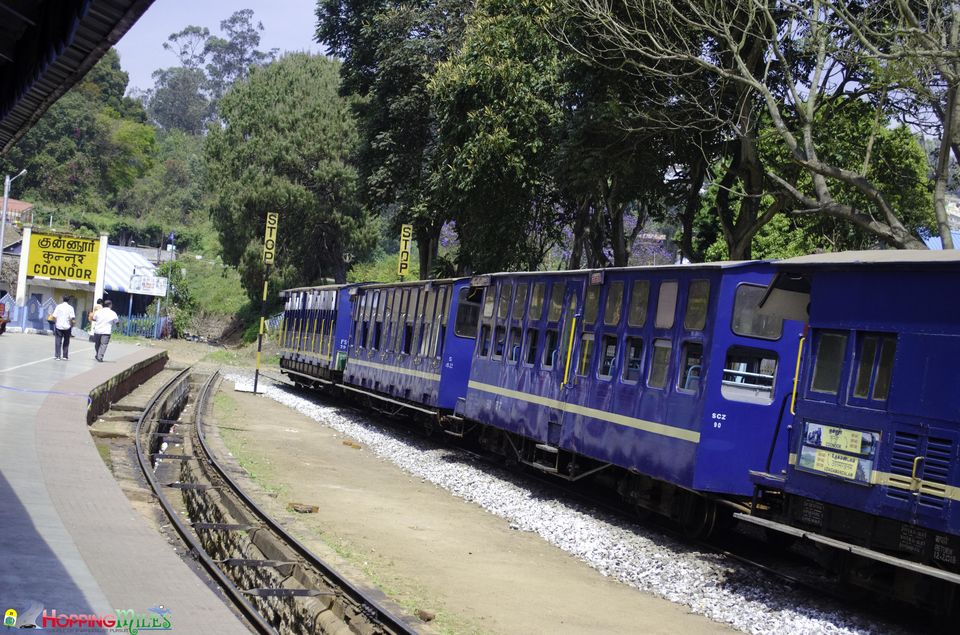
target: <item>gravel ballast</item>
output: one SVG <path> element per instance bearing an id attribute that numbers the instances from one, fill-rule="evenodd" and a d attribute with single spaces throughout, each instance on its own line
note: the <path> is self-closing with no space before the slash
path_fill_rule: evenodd
<path id="1" fill-rule="evenodd" d="M 825 609 L 816 606 L 830 602 L 796 589 L 768 575 L 722 555 L 695 550 L 660 533 L 543 491 L 518 475 L 485 464 L 480 465 L 468 455 L 453 448 L 439 448 L 419 438 L 404 435 L 396 428 L 378 425 L 368 417 L 336 407 L 313 402 L 285 386 L 261 379 L 259 389 L 268 397 L 364 445 L 373 455 L 392 463 L 413 476 L 436 485 L 507 520 L 513 529 L 534 533 L 602 573 L 628 585 L 688 607 L 693 612 L 748 633 L 859 634 L 896 632 L 888 625 L 874 624 L 859 616 L 843 614 L 835 608 Z M 223 376 L 242 390 L 252 390 L 252 375 L 230 371 Z"/>

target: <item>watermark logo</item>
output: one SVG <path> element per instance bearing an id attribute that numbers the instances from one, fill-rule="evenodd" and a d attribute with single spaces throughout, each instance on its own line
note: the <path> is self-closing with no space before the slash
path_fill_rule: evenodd
<path id="1" fill-rule="evenodd" d="M 151 608 L 147 613 L 141 613 L 131 609 L 122 610 L 118 609 L 113 613 L 95 614 L 60 612 L 37 605 L 35 609 L 28 609 L 19 616 L 20 628 L 33 628 L 76 633 L 105 631 L 137 635 L 142 631 L 168 631 L 173 629 L 170 610 L 161 605 Z M 18 612 L 10 607 L 4 615 L 3 626 L 16 629 L 18 622 Z"/>

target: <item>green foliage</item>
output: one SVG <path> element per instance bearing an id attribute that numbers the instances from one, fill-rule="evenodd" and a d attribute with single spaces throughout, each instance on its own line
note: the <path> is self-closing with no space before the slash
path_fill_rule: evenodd
<path id="1" fill-rule="evenodd" d="M 540 25 L 549 4 L 535 0 L 522 1 L 483 0 L 470 17 L 460 50 L 437 68 L 429 87 L 436 107 L 440 141 L 432 184 L 439 197 L 453 210 L 461 243 L 460 261 L 475 272 L 538 267 L 545 251 L 539 242 L 544 232 L 557 229 L 551 213 L 554 209 L 550 175 L 551 149 L 555 144 L 563 114 L 559 101 L 562 93 L 560 56 L 557 43 Z"/>
<path id="2" fill-rule="evenodd" d="M 211 128 L 205 146 L 209 190 L 212 196 L 211 216 L 220 235 L 224 261 L 239 268 L 243 285 L 251 299 L 260 298 L 264 270 L 260 261 L 266 212 L 280 212 L 277 248 L 278 266 L 274 268 L 272 287 L 280 288 L 310 284 L 325 278 L 346 280 L 345 251 L 361 261 L 376 241 L 375 232 L 358 205 L 356 194 L 357 174 L 349 159 L 356 149 L 357 134 L 348 101 L 338 96 L 338 63 L 328 58 L 293 53 L 268 66 L 253 70 L 249 79 L 234 86 L 220 101 L 221 126 Z"/>
<path id="3" fill-rule="evenodd" d="M 157 276 L 168 277 L 168 293 L 165 313 L 172 318 L 175 332 L 179 334 L 189 331 L 191 322 L 197 307 L 197 300 L 186 274 L 186 268 L 174 261 L 161 264 L 157 269 Z"/>
<path id="4" fill-rule="evenodd" d="M 399 279 L 397 274 L 398 262 L 398 253 L 385 253 L 381 251 L 376 254 L 374 258 L 366 262 L 354 264 L 347 275 L 347 282 L 394 282 Z M 406 277 L 407 281 L 419 279 L 418 254 L 415 248 L 411 254 L 411 266 L 410 275 Z"/>

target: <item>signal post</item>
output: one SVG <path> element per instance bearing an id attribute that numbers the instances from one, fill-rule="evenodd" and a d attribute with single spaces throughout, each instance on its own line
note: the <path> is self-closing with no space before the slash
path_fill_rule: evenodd
<path id="1" fill-rule="evenodd" d="M 262 261 L 265 266 L 260 321 L 259 326 L 255 373 L 253 389 L 253 394 L 257 393 L 259 373 L 261 363 L 262 343 L 265 330 L 269 275 L 271 267 L 275 262 L 279 215 L 277 212 L 267 212 Z"/>

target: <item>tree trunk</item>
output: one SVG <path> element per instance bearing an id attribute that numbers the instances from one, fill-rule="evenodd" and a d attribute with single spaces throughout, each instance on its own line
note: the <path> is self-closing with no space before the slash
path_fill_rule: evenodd
<path id="1" fill-rule="evenodd" d="M 954 85 L 948 88 L 946 95 L 946 104 L 944 116 L 943 127 L 935 178 L 934 201 L 937 224 L 942 243 L 943 249 L 954 249 L 945 202 L 950 169 L 950 154 L 951 142 L 955 137 L 956 128 L 960 125 L 960 112 L 958 112 L 958 87 Z"/>
<path id="2" fill-rule="evenodd" d="M 442 224 L 433 223 L 428 225 L 416 225 L 414 229 L 419 251 L 419 275 L 421 280 L 426 280 L 432 278 L 432 272 L 435 261 L 438 254 L 439 244 L 439 238 Z"/>
<path id="3" fill-rule="evenodd" d="M 567 266 L 568 269 L 575 270 L 580 268 L 583 257 L 586 227 L 588 220 L 590 204 L 587 199 L 578 202 L 573 229 L 573 243 Z"/>
<path id="4" fill-rule="evenodd" d="M 680 218 L 682 230 L 680 247 L 683 256 L 691 262 L 697 262 L 702 259 L 694 253 L 693 244 L 693 226 L 696 215 L 700 208 L 701 200 L 700 192 L 706 175 L 706 161 L 701 153 L 697 153 L 689 169 L 689 183 L 685 206 Z"/>

